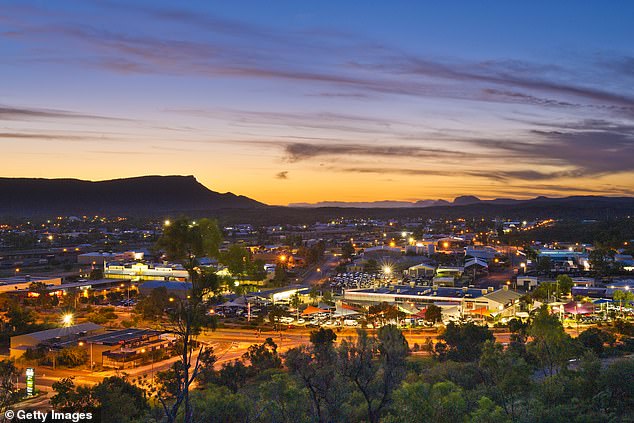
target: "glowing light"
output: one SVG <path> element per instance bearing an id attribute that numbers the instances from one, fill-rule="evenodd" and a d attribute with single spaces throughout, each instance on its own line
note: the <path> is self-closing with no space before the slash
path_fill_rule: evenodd
<path id="1" fill-rule="evenodd" d="M 171 225 L 171 221 L 168 219 L 164 221 L 164 226 L 169 226 Z"/>
<path id="2" fill-rule="evenodd" d="M 407 236 L 407 232 L 403 231 L 401 234 L 403 238 L 406 238 Z"/>
<path id="3" fill-rule="evenodd" d="M 62 322 L 64 326 L 71 326 L 73 322 L 74 318 L 73 314 L 69 313 L 62 315 Z"/>
<path id="4" fill-rule="evenodd" d="M 389 266 L 384 266 L 383 269 L 383 273 L 387 275 L 390 275 L 392 272 L 392 268 Z"/>

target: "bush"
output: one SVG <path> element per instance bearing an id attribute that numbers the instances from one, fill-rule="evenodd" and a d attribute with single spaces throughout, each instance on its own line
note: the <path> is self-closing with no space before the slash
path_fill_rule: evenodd
<path id="1" fill-rule="evenodd" d="M 84 349 L 77 347 L 69 347 L 61 350 L 57 353 L 56 357 L 56 361 L 61 365 L 69 367 L 76 367 L 80 365 L 85 364 L 88 360 L 88 352 Z"/>

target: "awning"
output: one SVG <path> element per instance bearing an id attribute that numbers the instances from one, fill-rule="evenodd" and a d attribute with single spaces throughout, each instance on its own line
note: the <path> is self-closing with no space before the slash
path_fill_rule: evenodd
<path id="1" fill-rule="evenodd" d="M 488 309 L 487 307 L 480 307 L 480 308 L 469 310 L 465 310 L 465 313 L 468 314 L 484 316 L 491 316 L 491 314 Z"/>
<path id="2" fill-rule="evenodd" d="M 323 309 L 313 306 L 309 306 L 302 312 L 302 316 L 313 315 L 311 314 L 322 313 L 329 313 L 329 310 Z"/>

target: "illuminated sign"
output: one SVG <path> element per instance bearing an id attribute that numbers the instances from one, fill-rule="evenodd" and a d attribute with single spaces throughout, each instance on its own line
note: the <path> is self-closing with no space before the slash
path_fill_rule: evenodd
<path id="1" fill-rule="evenodd" d="M 34 368 L 27 368 L 26 371 L 26 392 L 27 396 L 30 396 L 34 395 L 35 389 L 35 373 Z"/>

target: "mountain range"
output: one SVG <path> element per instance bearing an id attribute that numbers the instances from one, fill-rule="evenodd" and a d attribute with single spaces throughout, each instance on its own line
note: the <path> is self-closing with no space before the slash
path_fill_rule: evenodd
<path id="1" fill-rule="evenodd" d="M 94 182 L 74 179 L 0 178 L 0 215 L 25 216 L 44 214 L 72 214 L 85 215 L 121 213 L 132 214 L 158 214 L 183 211 L 201 211 L 225 209 L 265 208 L 265 205 L 252 199 L 231 193 L 220 193 L 210 190 L 196 180 L 194 176 L 144 176 L 138 177 Z"/>
<path id="2" fill-rule="evenodd" d="M 325 201 L 314 203 L 290 203 L 289 207 L 313 208 L 322 207 L 359 208 L 421 208 L 443 206 L 450 206 L 454 205 L 459 206 L 483 203 L 500 204 L 514 204 L 523 200 L 510 199 L 506 198 L 500 198 L 492 200 L 482 200 L 475 196 L 469 195 L 456 197 L 452 202 L 441 199 L 434 200 L 402 201 L 393 201 L 389 200 L 364 202 Z"/>
<path id="3" fill-rule="evenodd" d="M 356 202 L 342 202 L 298 203 L 287 206 L 270 206 L 247 197 L 230 193 L 220 193 L 209 189 L 196 180 L 195 176 L 143 176 L 139 177 L 94 182 L 71 179 L 0 178 L 0 216 L 23 217 L 32 216 L 75 215 L 173 216 L 178 215 L 199 216 L 213 216 L 227 222 L 242 223 L 246 222 L 263 224 L 302 223 L 313 221 L 327 221 L 336 216 L 378 218 L 497 217 L 516 218 L 549 217 L 556 218 L 599 219 L 634 215 L 634 197 L 577 196 L 558 198 L 539 197 L 525 200 L 503 198 L 484 200 L 468 195 L 457 197 L 451 202 L 443 200 Z"/>

